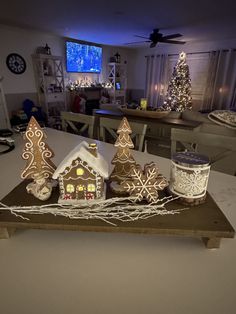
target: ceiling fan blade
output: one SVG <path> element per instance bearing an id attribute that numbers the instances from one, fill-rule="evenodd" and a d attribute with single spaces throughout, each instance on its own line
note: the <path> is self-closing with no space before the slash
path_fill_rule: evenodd
<path id="1" fill-rule="evenodd" d="M 182 34 L 176 33 L 177 34 L 166 35 L 168 36 L 163 36 L 163 39 L 171 39 L 175 38 L 182 37 Z"/>
<path id="2" fill-rule="evenodd" d="M 145 39 L 149 39 L 149 37 L 139 36 L 140 35 L 135 35 L 133 36 Z"/>
<path id="3" fill-rule="evenodd" d="M 157 44 L 157 42 L 153 42 L 150 44 L 150 48 L 154 48 Z"/>
<path id="4" fill-rule="evenodd" d="M 151 42 L 149 40 L 147 41 L 141 41 L 135 42 L 125 43 L 125 45 L 128 45 L 141 43 Z"/>
<path id="5" fill-rule="evenodd" d="M 158 42 L 160 42 L 174 44 L 185 44 L 186 42 L 185 41 L 181 41 L 169 40 L 164 39 L 163 41 L 163 39 Z"/>

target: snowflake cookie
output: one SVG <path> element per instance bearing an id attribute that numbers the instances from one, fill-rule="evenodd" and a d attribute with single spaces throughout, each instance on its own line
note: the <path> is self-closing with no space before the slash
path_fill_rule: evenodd
<path id="1" fill-rule="evenodd" d="M 153 202 L 157 201 L 158 197 L 158 190 L 163 190 L 168 184 L 167 179 L 160 174 L 159 173 L 157 165 L 153 162 L 145 165 L 143 171 L 140 165 L 133 166 L 130 173 L 130 179 L 125 180 L 121 184 L 126 191 L 132 196 L 136 197 L 135 201 L 140 201 L 145 198 L 148 202 Z"/>

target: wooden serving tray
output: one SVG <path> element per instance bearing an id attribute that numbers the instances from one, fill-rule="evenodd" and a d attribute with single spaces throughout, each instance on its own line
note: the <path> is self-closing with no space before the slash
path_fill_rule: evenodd
<path id="1" fill-rule="evenodd" d="M 158 119 L 166 117 L 170 112 L 171 111 L 152 111 L 136 109 L 131 109 L 120 107 L 120 110 L 125 114 L 135 116 Z"/>
<path id="2" fill-rule="evenodd" d="M 31 219 L 28 221 L 14 215 L 10 211 L 0 210 L 0 238 L 9 238 L 16 228 L 31 229 L 42 229 L 69 230 L 99 232 L 119 232 L 149 234 L 172 235 L 180 236 L 195 237 L 202 239 L 207 248 L 219 248 L 221 238 L 233 238 L 236 233 L 227 219 L 209 194 L 207 194 L 206 203 L 187 209 L 179 214 L 173 215 L 156 216 L 145 220 L 139 220 L 132 222 L 125 222 L 115 221 L 116 226 L 110 225 L 101 220 L 91 219 L 87 220 L 79 219 L 70 219 L 66 217 L 59 216 L 55 216 L 51 214 L 35 215 L 23 215 Z M 2 199 L 2 203 L 9 206 L 18 205 L 40 205 L 44 204 L 57 203 L 60 192 L 56 189 L 49 200 L 45 202 L 36 199 L 31 195 L 26 193 L 25 189 L 27 182 L 22 182 L 11 191 L 7 196 Z M 167 204 L 166 209 L 168 210 L 179 209 L 185 207 L 176 200 Z M 108 197 L 114 196 L 108 190 Z"/>

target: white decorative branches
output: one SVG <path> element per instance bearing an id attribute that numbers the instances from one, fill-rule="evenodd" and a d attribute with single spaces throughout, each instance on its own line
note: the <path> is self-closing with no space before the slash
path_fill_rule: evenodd
<path id="1" fill-rule="evenodd" d="M 159 215 L 171 215 L 178 214 L 187 209 L 187 208 L 168 210 L 165 207 L 166 204 L 178 198 L 176 197 L 169 196 L 158 200 L 154 203 L 146 204 L 138 204 L 134 203 L 134 197 L 117 197 L 104 200 L 84 201 L 78 204 L 73 205 L 73 204 L 68 205 L 62 204 L 50 204 L 39 206 L 7 206 L 0 202 L 0 210 L 8 210 L 16 216 L 29 221 L 30 219 L 21 215 L 28 214 L 51 214 L 57 216 L 67 217 L 71 219 L 96 219 L 101 220 L 109 224 L 116 226 L 116 223 L 112 220 L 117 220 L 123 222 L 131 222 L 140 219 L 147 219 Z"/>

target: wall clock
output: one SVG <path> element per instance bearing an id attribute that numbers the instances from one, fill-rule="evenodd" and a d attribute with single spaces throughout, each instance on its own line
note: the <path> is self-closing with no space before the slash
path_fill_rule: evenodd
<path id="1" fill-rule="evenodd" d="M 10 71 L 15 74 L 21 74 L 25 72 L 26 68 L 26 63 L 23 57 L 19 56 L 21 55 L 14 53 L 12 53 L 8 55 L 6 61 L 7 66 Z"/>

